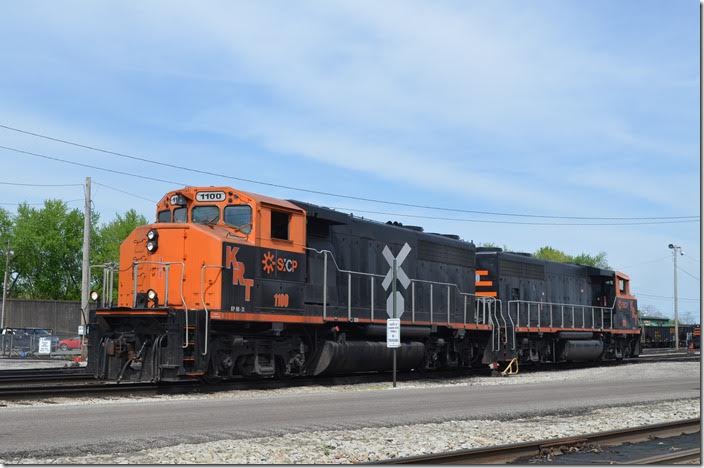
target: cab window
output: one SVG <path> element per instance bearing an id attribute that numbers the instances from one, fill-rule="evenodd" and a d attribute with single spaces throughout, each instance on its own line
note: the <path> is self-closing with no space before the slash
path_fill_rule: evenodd
<path id="1" fill-rule="evenodd" d="M 192 223 L 209 224 L 217 223 L 220 218 L 220 211 L 218 206 L 210 205 L 200 205 L 202 206 L 197 206 L 192 209 L 191 218 Z"/>
<path id="2" fill-rule="evenodd" d="M 224 208 L 224 222 L 229 225 L 237 228 L 241 231 L 247 234 L 251 232 L 252 224 L 252 211 L 250 205 L 231 205 Z"/>
<path id="3" fill-rule="evenodd" d="M 289 240 L 289 225 L 290 217 L 288 213 L 281 212 L 275 211 L 271 211 L 271 238 L 274 239 L 285 240 Z"/>
<path id="4" fill-rule="evenodd" d="M 171 211 L 169 210 L 164 210 L 159 212 L 158 211 L 157 222 L 163 223 L 166 223 L 171 222 Z"/>
<path id="5" fill-rule="evenodd" d="M 185 206 L 180 208 L 178 208 L 174 209 L 173 214 L 173 222 L 178 223 L 186 223 L 187 219 L 187 214 Z"/>

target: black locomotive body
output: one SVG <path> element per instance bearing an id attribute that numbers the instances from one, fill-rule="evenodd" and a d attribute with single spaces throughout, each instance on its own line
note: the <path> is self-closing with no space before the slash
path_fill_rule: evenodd
<path id="1" fill-rule="evenodd" d="M 417 227 L 370 221 L 307 203 L 280 200 L 223 187 L 189 187 L 167 194 L 158 205 L 158 223 L 137 228 L 121 246 L 118 300 L 115 306 L 108 301 L 92 315 L 90 331 L 90 360 L 98 377 L 113 380 L 147 381 L 332 374 L 390 370 L 393 352 L 386 345 L 386 321 L 391 314 L 390 299 L 395 284 L 397 294 L 397 316 L 401 321 L 401 346 L 398 352 L 398 369 L 413 370 L 505 364 L 514 359 L 547 362 L 612 359 L 638 354 L 638 329 L 634 297 L 629 294 L 628 277 L 612 271 L 543 261 L 524 255 L 479 248 L 452 235 L 428 233 Z M 394 284 L 390 271 L 395 258 L 399 270 Z"/>
<path id="2" fill-rule="evenodd" d="M 540 260 L 526 254 L 506 252 L 493 248 L 480 248 L 477 254 L 477 271 L 481 273 L 477 288 L 478 293 L 491 294 L 501 300 L 503 314 L 508 321 L 500 330 L 505 330 L 495 348 L 506 356 L 514 355 L 525 361 L 583 361 L 633 356 L 639 353 L 639 337 L 636 299 L 630 293 L 629 277 L 621 273 L 593 267 Z"/>

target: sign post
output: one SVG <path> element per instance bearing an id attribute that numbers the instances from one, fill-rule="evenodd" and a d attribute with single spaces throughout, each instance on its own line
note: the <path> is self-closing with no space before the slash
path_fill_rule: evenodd
<path id="1" fill-rule="evenodd" d="M 393 273 L 392 281 L 393 313 L 393 319 L 401 321 L 397 317 L 397 300 L 396 295 L 397 265 L 397 260 L 398 259 L 394 258 L 392 267 Z M 397 356 L 397 347 L 393 347 L 393 367 L 392 371 L 393 377 L 393 388 L 397 387 L 396 386 Z M 400 338 L 400 322 L 399 324 L 399 340 Z"/>
<path id="2" fill-rule="evenodd" d="M 404 296 L 397 289 L 396 281 L 400 281 L 403 288 L 407 288 L 410 283 L 410 279 L 399 266 L 412 250 L 406 242 L 401 249 L 397 257 L 394 257 L 388 246 L 385 246 L 382 253 L 391 268 L 383 280 L 382 285 L 386 291 L 391 285 L 391 294 L 387 299 L 387 314 L 389 318 L 387 321 L 387 348 L 392 348 L 393 366 L 392 364 L 393 387 L 397 387 L 397 350 L 401 345 L 400 334 L 401 336 L 400 318 L 403 314 L 405 306 Z"/>

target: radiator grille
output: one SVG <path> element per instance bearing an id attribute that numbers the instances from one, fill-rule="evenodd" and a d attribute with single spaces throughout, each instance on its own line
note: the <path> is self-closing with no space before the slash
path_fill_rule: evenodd
<path id="1" fill-rule="evenodd" d="M 517 277 L 535 280 L 545 280 L 545 274 L 544 265 L 538 264 L 526 263 L 503 259 L 499 259 L 499 271 L 501 276 L 508 276 Z"/>
<path id="2" fill-rule="evenodd" d="M 433 243 L 428 241 L 418 240 L 418 260 L 435 262 L 474 268 L 474 253 L 472 249 L 468 248 L 462 248 Z"/>

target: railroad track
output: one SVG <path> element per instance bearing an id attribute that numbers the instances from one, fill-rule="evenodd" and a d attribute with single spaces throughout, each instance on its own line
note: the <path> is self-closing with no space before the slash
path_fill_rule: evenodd
<path id="1" fill-rule="evenodd" d="M 655 437 L 670 437 L 694 433 L 701 431 L 700 419 L 690 419 L 678 421 L 603 432 L 579 436 L 503 445 L 433 454 L 399 458 L 373 462 L 373 464 L 502 464 L 533 459 L 547 456 L 566 447 L 583 447 L 597 444 L 601 446 L 618 445 L 625 443 L 635 443 L 649 440 Z M 675 463 L 694 460 L 701 457 L 701 447 L 695 449 L 679 451 L 631 461 L 627 464 L 642 464 Z"/>
<path id="2" fill-rule="evenodd" d="M 241 379 L 213 384 L 205 384 L 198 381 L 178 383 L 143 384 L 105 382 L 94 379 L 84 368 L 58 368 L 56 369 L 20 369 L 0 371 L 0 399 L 25 399 L 55 395 L 67 396 L 72 395 L 134 393 L 154 394 L 161 393 L 202 393 L 235 390 L 260 390 L 308 386 L 333 386 L 383 382 L 391 381 L 390 373 L 376 373 L 323 377 L 302 377 L 286 379 Z M 698 360 L 700 356 L 652 356 L 600 363 L 586 363 L 527 365 L 521 367 L 521 373 L 562 370 L 605 366 L 615 366 L 643 362 L 683 360 L 687 361 Z M 488 376 L 492 373 L 487 367 L 480 368 L 426 372 L 404 372 L 398 374 L 398 381 L 428 381 L 455 378 Z"/>
<path id="3" fill-rule="evenodd" d="M 86 379 L 90 378 L 92 374 L 87 371 L 84 367 L 71 367 L 69 368 L 30 369 L 13 369 L 0 371 L 0 384 L 15 383 L 21 383 L 41 381 L 61 381 L 81 379 Z"/>

